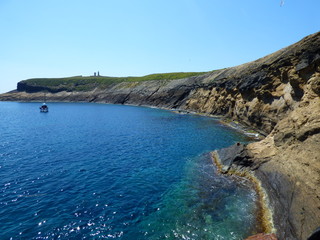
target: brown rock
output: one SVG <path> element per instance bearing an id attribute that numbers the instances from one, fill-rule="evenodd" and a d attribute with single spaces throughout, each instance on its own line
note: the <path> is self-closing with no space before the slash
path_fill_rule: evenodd
<path id="1" fill-rule="evenodd" d="M 318 95 L 320 95 L 320 76 L 316 76 L 310 79 L 310 81 L 311 87 L 314 92 Z"/>
<path id="2" fill-rule="evenodd" d="M 276 234 L 266 234 L 260 233 L 262 234 L 256 234 L 258 235 L 251 236 L 245 239 L 246 240 L 277 240 L 276 236 L 274 235 Z"/>

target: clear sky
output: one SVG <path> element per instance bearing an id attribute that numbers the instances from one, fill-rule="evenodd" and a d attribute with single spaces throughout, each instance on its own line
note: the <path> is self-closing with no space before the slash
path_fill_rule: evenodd
<path id="1" fill-rule="evenodd" d="M 320 0 L 285 0 L 281 7 L 280 0 L 117 0 L 0 0 L 0 93 L 15 89 L 18 81 L 38 77 L 63 77 L 79 75 L 89 76 L 98 71 L 105 76 L 140 76 L 153 73 L 189 71 L 206 71 L 233 66 L 257 59 L 294 43 L 306 36 L 320 30 Z"/>

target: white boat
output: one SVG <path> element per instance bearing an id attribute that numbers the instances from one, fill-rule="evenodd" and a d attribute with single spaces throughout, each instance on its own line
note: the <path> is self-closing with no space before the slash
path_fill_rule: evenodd
<path id="1" fill-rule="evenodd" d="M 42 112 L 47 113 L 48 111 L 48 107 L 44 102 L 43 104 L 40 108 L 40 112 Z"/>

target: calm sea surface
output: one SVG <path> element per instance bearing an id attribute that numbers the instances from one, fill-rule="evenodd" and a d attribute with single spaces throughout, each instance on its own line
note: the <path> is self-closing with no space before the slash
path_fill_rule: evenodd
<path id="1" fill-rule="evenodd" d="M 244 136 L 210 118 L 191 115 L 180 115 L 169 111 L 139 107 L 97 104 L 73 103 L 49 103 L 49 113 L 39 113 L 39 103 L 20 103 L 0 102 L 0 239 L 126 239 L 130 240 L 147 239 L 217 239 L 221 240 L 242 239 L 256 230 L 256 195 L 247 181 L 218 175 L 209 157 L 208 152 L 219 148 L 226 147 L 239 141 L 247 141 Z"/>

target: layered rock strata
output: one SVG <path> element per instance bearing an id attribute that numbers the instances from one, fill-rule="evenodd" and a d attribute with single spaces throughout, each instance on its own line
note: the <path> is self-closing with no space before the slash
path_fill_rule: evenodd
<path id="1" fill-rule="evenodd" d="M 258 60 L 238 66 L 212 72 L 199 76 L 176 80 L 171 80 L 136 82 L 124 82 L 111 85 L 104 89 L 98 88 L 89 92 L 59 92 L 46 94 L 46 99 L 50 101 L 76 101 L 142 105 L 178 109 L 221 116 L 254 128 L 266 137 L 261 141 L 249 144 L 242 149 L 231 162 L 230 167 L 234 167 L 253 171 L 255 175 L 261 182 L 268 194 L 271 208 L 274 213 L 274 223 L 277 230 L 276 234 L 279 239 L 306 239 L 320 224 L 320 50 L 320 33 L 318 32 L 303 39 L 297 43 Z M 0 100 L 9 101 L 43 101 L 43 89 L 30 90 L 30 86 L 19 86 L 19 90 L 0 95 Z"/>

